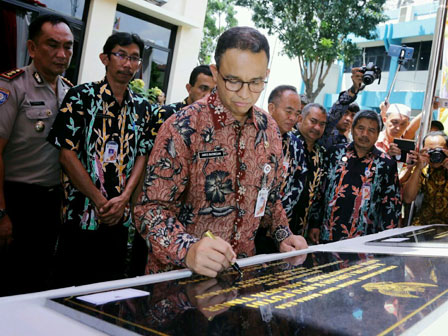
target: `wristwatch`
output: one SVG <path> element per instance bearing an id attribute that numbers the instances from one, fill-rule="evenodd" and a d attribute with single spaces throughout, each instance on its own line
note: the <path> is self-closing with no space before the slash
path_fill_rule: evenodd
<path id="1" fill-rule="evenodd" d="M 4 218 L 7 214 L 7 213 L 6 209 L 0 209 L 0 219 Z"/>

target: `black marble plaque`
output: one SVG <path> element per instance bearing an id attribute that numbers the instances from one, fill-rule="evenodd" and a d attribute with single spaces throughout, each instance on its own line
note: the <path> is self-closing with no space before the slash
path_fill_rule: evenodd
<path id="1" fill-rule="evenodd" d="M 146 335 L 313 335 L 399 335 L 422 320 L 430 321 L 432 317 L 428 315 L 448 300 L 448 258 L 426 257 L 408 257 L 389 255 L 345 254 L 317 252 L 291 260 L 281 260 L 244 268 L 244 277 L 239 280 L 236 272 L 230 271 L 215 279 L 205 278 L 200 276 L 135 287 L 150 292 L 149 296 L 113 302 L 97 306 L 83 302 L 73 297 L 60 298 L 52 300 L 52 305 L 62 312 L 107 332 L 122 335 L 128 332 Z M 113 324 L 115 332 L 103 326 Z"/>
<path id="2" fill-rule="evenodd" d="M 390 246 L 409 247 L 429 247 L 448 248 L 448 225 L 438 224 L 430 227 L 420 228 L 410 232 L 395 235 L 380 239 L 370 241 L 365 244 L 372 245 Z"/>

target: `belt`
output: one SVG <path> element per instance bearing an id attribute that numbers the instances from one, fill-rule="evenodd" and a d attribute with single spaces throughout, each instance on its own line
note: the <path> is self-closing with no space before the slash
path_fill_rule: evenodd
<path id="1" fill-rule="evenodd" d="M 29 184 L 20 182 L 10 181 L 4 181 L 4 185 L 6 188 L 10 188 L 26 190 L 35 192 L 48 193 L 56 192 L 60 192 L 62 189 L 60 185 L 48 186 L 43 186 L 35 184 Z"/>

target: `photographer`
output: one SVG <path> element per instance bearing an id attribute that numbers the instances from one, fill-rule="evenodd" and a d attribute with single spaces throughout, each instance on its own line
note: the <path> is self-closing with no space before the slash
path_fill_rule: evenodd
<path id="1" fill-rule="evenodd" d="M 424 148 L 419 152 L 411 151 L 409 157 L 410 161 L 414 162 L 414 166 L 407 168 L 412 170 L 411 175 L 403 187 L 403 201 L 409 203 L 416 200 L 419 191 L 423 197 L 421 206 L 417 211 L 412 223 L 413 225 L 432 224 L 448 224 L 448 136 L 442 132 L 437 131 L 428 133 L 425 137 L 423 142 Z"/>

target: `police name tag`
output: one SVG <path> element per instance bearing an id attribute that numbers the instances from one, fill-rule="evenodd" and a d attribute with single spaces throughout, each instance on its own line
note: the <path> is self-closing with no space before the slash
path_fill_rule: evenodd
<path id="1" fill-rule="evenodd" d="M 103 162 L 114 163 L 116 162 L 118 153 L 118 144 L 114 141 L 110 141 L 106 143 L 104 157 Z"/>
<path id="2" fill-rule="evenodd" d="M 265 211 L 266 207 L 267 200 L 268 198 L 269 190 L 265 188 L 263 188 L 259 191 L 258 195 L 255 210 L 254 217 L 260 217 L 264 216 Z"/>
<path id="3" fill-rule="evenodd" d="M 224 155 L 224 151 L 222 150 L 218 150 L 216 151 L 209 151 L 199 152 L 199 158 L 202 159 L 206 159 L 219 157 L 223 157 Z"/>

